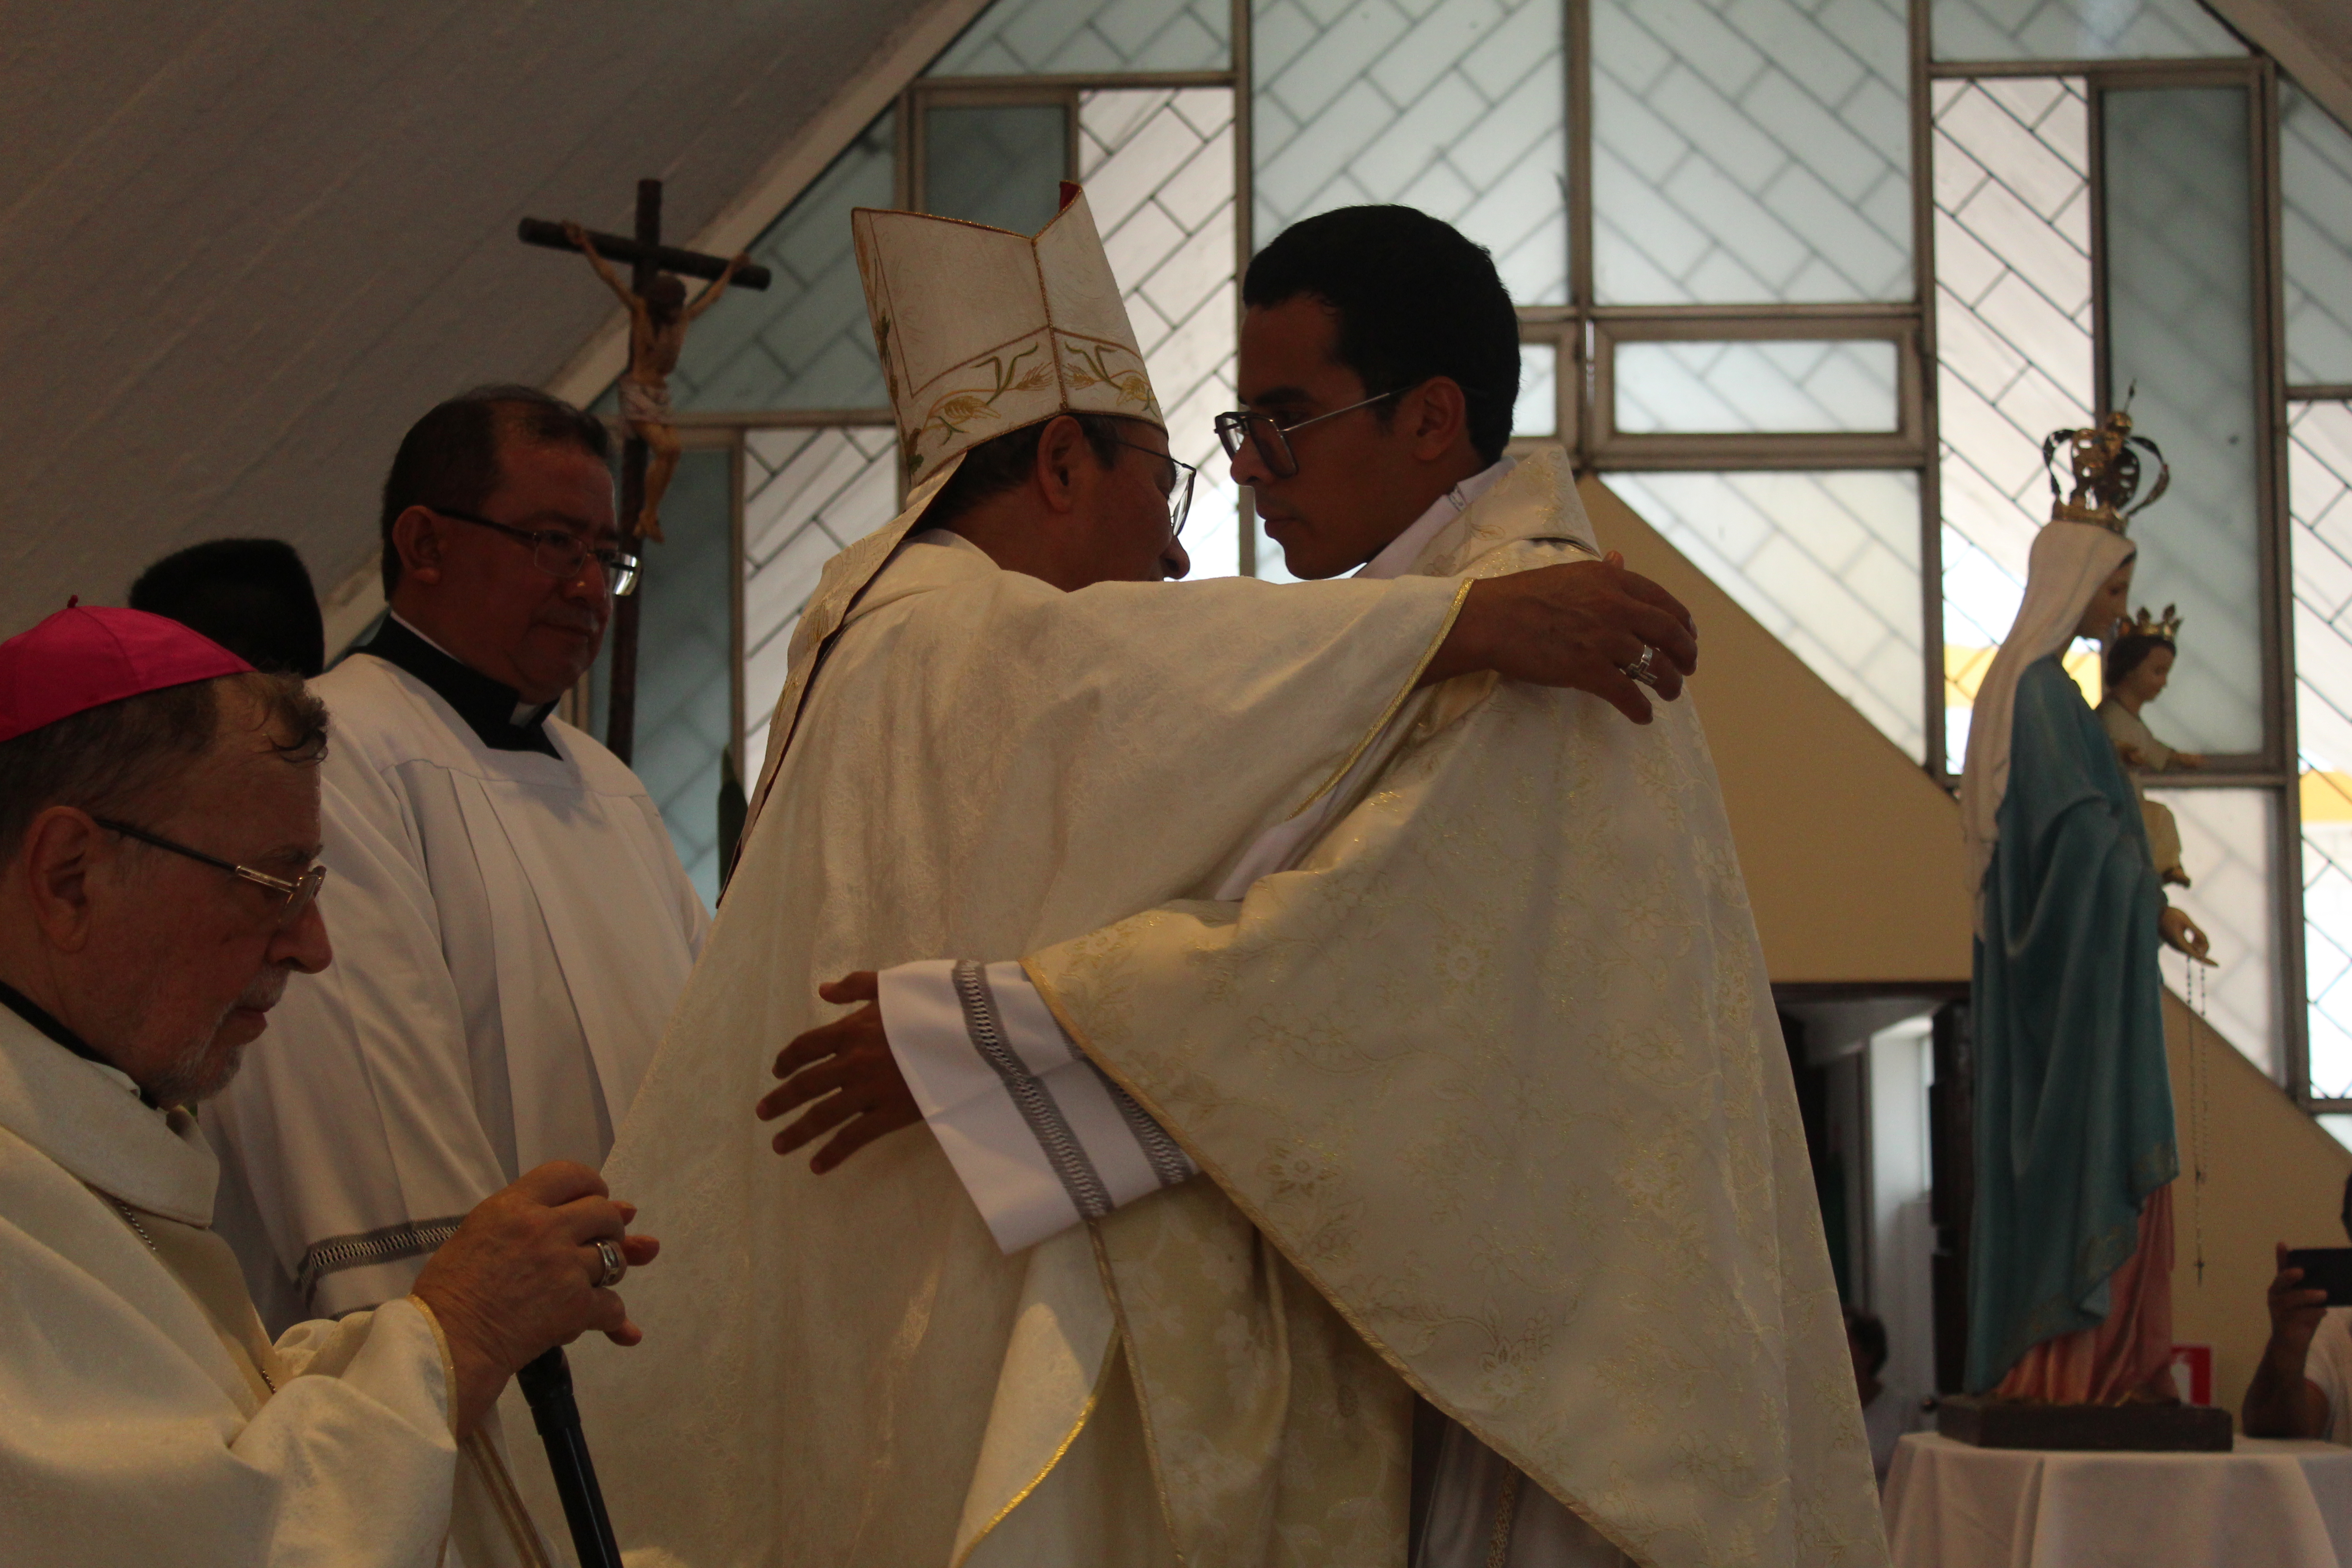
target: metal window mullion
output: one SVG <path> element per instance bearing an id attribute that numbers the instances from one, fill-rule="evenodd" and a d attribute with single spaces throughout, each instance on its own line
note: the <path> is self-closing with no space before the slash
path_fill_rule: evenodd
<path id="1" fill-rule="evenodd" d="M 746 779 L 749 766 L 745 757 L 747 700 L 745 673 L 747 652 L 746 610 L 747 557 L 745 513 L 748 493 L 745 468 L 749 459 L 743 426 L 735 426 L 730 447 L 730 745 L 738 783 Z"/>
<path id="2" fill-rule="evenodd" d="M 1930 0 L 1908 0 L 1909 23 L 1915 301 L 1919 311 L 1915 345 L 1920 385 L 1918 416 L 1924 458 L 1919 471 L 1921 640 L 1924 713 L 1924 766 L 1930 778 L 1950 788 L 1953 773 L 1948 754 L 1941 543 L 1939 352 L 1937 331 L 1933 164 L 1934 108 L 1930 54 Z"/>
<path id="3" fill-rule="evenodd" d="M 1569 226 L 1569 303 L 1556 356 L 1556 429 L 1561 444 L 1569 448 L 1573 470 L 1595 468 L 1597 392 L 1592 379 L 1591 321 L 1598 292 L 1594 273 L 1592 144 L 1593 130 L 1591 0 L 1564 0 L 1563 69 L 1567 79 L 1568 127 L 1566 216 Z"/>
<path id="4" fill-rule="evenodd" d="M 1244 310 L 1241 286 L 1254 250 L 1254 143 L 1255 87 L 1253 59 L 1253 0 L 1231 0 L 1229 26 L 1234 98 L 1233 115 L 1234 158 L 1234 325 L 1236 353 Z M 1255 578 L 1257 574 L 1257 524 L 1252 489 L 1245 485 L 1236 489 L 1236 571 L 1239 577 Z"/>

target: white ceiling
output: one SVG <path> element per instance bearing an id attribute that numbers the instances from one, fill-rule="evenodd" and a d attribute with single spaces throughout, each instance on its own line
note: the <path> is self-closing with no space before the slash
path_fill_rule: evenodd
<path id="1" fill-rule="evenodd" d="M 24 628 L 75 594 L 118 603 L 139 568 L 181 544 L 230 533 L 272 534 L 297 543 L 324 593 L 363 564 L 374 550 L 373 490 L 404 426 L 439 397 L 488 379 L 546 383 L 612 313 L 611 300 L 576 260 L 517 243 L 515 221 L 526 213 L 626 230 L 639 175 L 667 180 L 667 232 L 692 237 L 746 189 L 921 0 L 402 0 L 0 1 L 0 636 Z"/>

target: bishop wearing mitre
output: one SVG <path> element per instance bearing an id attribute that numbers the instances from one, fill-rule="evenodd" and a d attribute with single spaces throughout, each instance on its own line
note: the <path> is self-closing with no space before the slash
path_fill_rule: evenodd
<path id="1" fill-rule="evenodd" d="M 583 1405 L 613 1463 L 615 1526 L 649 1561 L 894 1565 L 1477 1563 L 1873 1563 L 1884 1552 L 1785 1057 L 1705 744 L 1687 702 L 1637 728 L 1556 662 L 1542 595 L 1608 576 L 1557 451 L 1457 489 L 1389 573 L 1329 584 L 1097 582 L 1070 590 L 1004 567 L 951 507 L 961 468 L 1040 425 L 1039 471 L 1062 415 L 1112 416 L 1164 464 L 1160 415 L 1083 196 L 1033 239 L 910 214 L 859 212 L 856 246 L 913 488 L 901 517 L 835 559 L 803 616 L 730 894 L 608 1166 L 680 1240 L 640 1312 L 727 1324 L 684 1352 L 582 1357 Z M 815 988 L 853 970 L 884 971 L 880 1010 L 926 1126 L 879 1138 L 837 1173 L 779 1163 L 743 1118 L 778 1047 L 835 1016 Z M 1427 1514 L 1456 1528 L 1409 1547 L 1416 1395 L 1453 1436 Z M 1549 1547 L 1512 1523 L 1519 1508 L 1548 1515 Z"/>

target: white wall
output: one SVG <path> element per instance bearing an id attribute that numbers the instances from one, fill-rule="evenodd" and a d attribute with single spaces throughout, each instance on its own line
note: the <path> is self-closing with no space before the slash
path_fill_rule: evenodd
<path id="1" fill-rule="evenodd" d="M 1929 1216 L 1930 1168 L 1927 1094 L 1933 1079 L 1928 1016 L 1924 1015 L 1876 1032 L 1866 1047 L 1866 1088 L 1870 1110 L 1870 1163 L 1867 1202 L 1871 1229 L 1866 1305 L 1886 1324 L 1890 1358 L 1880 1377 L 1887 1387 L 1908 1400 L 1934 1392 L 1934 1331 L 1930 1273 L 1934 1239 Z"/>

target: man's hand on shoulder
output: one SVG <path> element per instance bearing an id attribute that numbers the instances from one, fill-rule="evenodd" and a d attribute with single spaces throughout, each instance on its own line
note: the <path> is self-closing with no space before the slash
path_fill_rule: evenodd
<path id="1" fill-rule="evenodd" d="M 604 1249 L 610 1247 L 625 1270 L 653 1262 L 661 1244 L 653 1237 L 627 1234 L 635 1206 L 611 1199 L 600 1175 L 582 1164 L 560 1161 L 540 1165 L 477 1205 L 421 1270 L 412 1294 L 429 1308 L 449 1345 L 457 1387 L 457 1429 L 468 1433 L 497 1397 L 508 1377 L 545 1351 L 593 1329 L 623 1345 L 635 1345 L 644 1337 L 612 1285 L 619 1281 Z"/>
<path id="2" fill-rule="evenodd" d="M 1653 648 L 1649 677 L 1660 699 L 1673 701 L 1697 664 L 1696 626 L 1686 609 L 1664 587 L 1623 567 L 1622 557 L 1613 552 L 1604 560 L 1556 565 L 1473 582 L 1453 629 L 1424 673 L 1424 684 L 1482 669 L 1492 669 L 1507 679 L 1588 691 L 1607 700 L 1637 723 L 1648 723 L 1654 714 L 1640 684 L 1625 672 Z"/>
<path id="3" fill-rule="evenodd" d="M 818 987 L 820 998 L 836 1005 L 865 1003 L 847 1016 L 801 1034 L 780 1052 L 772 1070 L 782 1082 L 761 1100 L 756 1111 L 761 1121 L 772 1121 L 814 1100 L 809 1110 L 776 1134 L 772 1143 L 777 1154 L 787 1154 L 837 1127 L 840 1131 L 811 1159 L 811 1170 L 821 1174 L 838 1166 L 858 1149 L 889 1132 L 922 1121 L 922 1115 L 889 1047 L 878 1004 L 878 979 L 874 971 L 860 971 Z"/>

